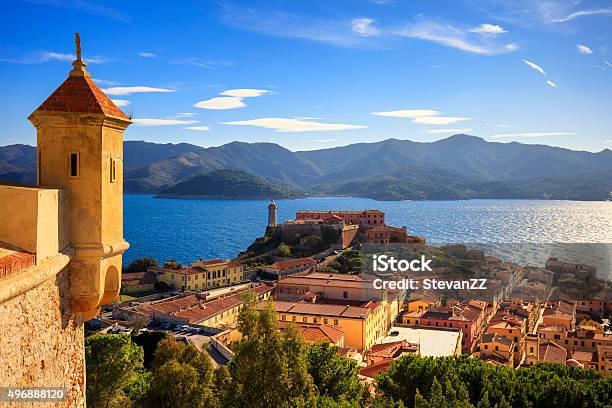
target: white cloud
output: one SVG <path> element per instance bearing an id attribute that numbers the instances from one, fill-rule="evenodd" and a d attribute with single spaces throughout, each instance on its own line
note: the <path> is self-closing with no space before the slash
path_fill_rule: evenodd
<path id="1" fill-rule="evenodd" d="M 501 27 L 502 26 L 485 23 L 468 31 L 475 33 L 476 33 L 487 36 L 495 36 L 503 33 L 507 33 L 508 32 Z"/>
<path id="2" fill-rule="evenodd" d="M 210 130 L 210 127 L 206 126 L 188 126 L 190 127 L 185 127 L 185 129 L 195 131 L 206 131 Z"/>
<path id="3" fill-rule="evenodd" d="M 461 29 L 448 24 L 442 24 L 430 21 L 421 21 L 408 26 L 397 33 L 401 36 L 419 39 L 477 54 L 486 55 L 495 55 L 510 52 L 518 49 L 518 45 L 513 43 L 502 45 L 495 42 L 491 36 L 485 36 L 477 34 L 469 29 Z"/>
<path id="4" fill-rule="evenodd" d="M 361 36 L 376 36 L 381 34 L 381 30 L 373 26 L 374 20 L 370 18 L 359 18 L 357 19 L 353 19 L 351 23 L 352 25 L 352 31 L 357 34 Z"/>
<path id="5" fill-rule="evenodd" d="M 135 125 L 144 126 L 165 126 L 182 125 L 186 125 L 198 123 L 198 121 L 194 120 L 186 120 L 170 119 L 148 118 L 139 118 L 135 119 L 132 119 L 132 121 Z"/>
<path id="6" fill-rule="evenodd" d="M 576 135 L 576 132 L 527 132 L 525 133 L 515 133 L 499 134 L 491 135 L 492 138 L 536 138 L 540 137 L 559 136 L 563 136 Z"/>
<path id="7" fill-rule="evenodd" d="M 272 91 L 260 89 L 233 89 L 231 90 L 226 90 L 220 93 L 220 95 L 240 98 L 251 97 L 258 97 L 270 92 Z"/>
<path id="8" fill-rule="evenodd" d="M 585 45 L 581 44 L 577 44 L 577 46 L 576 46 L 579 52 L 579 53 L 587 55 L 592 54 L 594 54 L 593 53 L 592 49 Z"/>
<path id="9" fill-rule="evenodd" d="M 33 52 L 20 55 L 16 57 L 12 57 L 0 58 L 0 61 L 5 62 L 19 64 L 35 64 L 53 61 L 61 61 L 70 62 L 76 60 L 76 55 L 69 53 L 62 53 L 51 51 L 40 51 L 36 52 Z M 100 55 L 83 58 L 87 63 L 98 64 L 108 62 L 108 58 Z"/>
<path id="10" fill-rule="evenodd" d="M 535 70 L 539 72 L 544 75 L 547 75 L 543 68 L 540 66 L 532 62 L 525 59 L 521 60 L 530 67 Z"/>
<path id="11" fill-rule="evenodd" d="M 550 86 L 554 88 L 558 88 L 558 87 L 556 83 L 550 80 L 547 80 L 546 83 Z"/>
<path id="12" fill-rule="evenodd" d="M 114 86 L 119 84 L 121 82 L 108 80 L 93 78 L 93 81 L 100 85 L 107 86 Z"/>
<path id="13" fill-rule="evenodd" d="M 119 107 L 123 107 L 128 105 L 132 102 L 131 101 L 122 99 L 111 99 L 111 100 L 115 105 Z"/>
<path id="14" fill-rule="evenodd" d="M 425 109 L 408 109 L 406 110 L 387 111 L 379 112 L 372 112 L 372 115 L 387 117 L 405 118 L 409 118 L 413 119 L 419 117 L 423 117 L 436 116 L 440 115 L 440 111 Z"/>
<path id="15" fill-rule="evenodd" d="M 129 95 L 135 93 L 163 93 L 174 92 L 174 90 L 162 88 L 149 87 L 143 86 L 133 86 L 131 87 L 114 87 L 103 89 L 103 92 L 109 95 Z"/>
<path id="16" fill-rule="evenodd" d="M 612 63 L 608 62 L 610 61 L 605 60 L 604 62 L 608 67 L 612 68 Z"/>
<path id="17" fill-rule="evenodd" d="M 329 44 L 346 47 L 358 47 L 366 44 L 367 36 L 357 36 L 351 29 L 350 22 L 319 18 L 300 14 L 294 14 L 276 10 L 269 7 L 248 7 L 238 6 L 227 2 L 222 5 L 222 18 L 224 23 L 229 26 L 240 29 L 285 38 L 292 38 Z"/>
<path id="18" fill-rule="evenodd" d="M 223 124 L 232 125 L 255 126 L 274 130 L 278 132 L 303 132 L 326 131 L 335 131 L 357 129 L 365 128 L 368 126 L 346 124 L 328 123 L 319 122 L 311 120 L 303 120 L 287 118 L 259 118 L 257 119 L 247 120 L 241 121 L 223 122 Z"/>
<path id="19" fill-rule="evenodd" d="M 189 112 L 180 112 L 175 114 L 177 115 L 175 116 L 182 117 L 189 117 L 197 115 L 195 114 L 197 113 Z"/>
<path id="20" fill-rule="evenodd" d="M 474 131 L 470 128 L 450 128 L 448 129 L 437 129 L 427 130 L 428 133 L 433 134 L 466 134 Z"/>
<path id="21" fill-rule="evenodd" d="M 214 70 L 219 67 L 227 67 L 235 65 L 233 61 L 225 60 L 215 60 L 205 59 L 194 57 L 188 57 L 171 61 L 172 64 L 186 65 L 190 65 L 211 70 Z"/>
<path id="22" fill-rule="evenodd" d="M 242 98 L 234 97 L 214 97 L 214 98 L 203 100 L 194 104 L 194 107 L 202 109 L 220 110 L 229 109 L 241 108 L 247 106 L 242 100 Z"/>
<path id="23" fill-rule="evenodd" d="M 587 10 L 581 10 L 570 14 L 565 17 L 551 20 L 551 22 L 558 23 L 568 22 L 580 17 L 596 15 L 612 15 L 612 9 L 591 9 Z"/>
<path id="24" fill-rule="evenodd" d="M 149 52 L 140 52 L 139 55 L 140 56 L 144 58 L 156 58 L 157 56 L 156 54 Z"/>
<path id="25" fill-rule="evenodd" d="M 471 118 L 457 117 L 432 116 L 424 116 L 422 117 L 418 117 L 413 119 L 413 123 L 427 125 L 446 125 L 468 120 L 471 120 Z"/>

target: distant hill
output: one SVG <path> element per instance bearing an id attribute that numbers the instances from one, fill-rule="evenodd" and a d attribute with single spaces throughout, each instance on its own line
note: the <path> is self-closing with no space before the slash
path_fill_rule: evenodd
<path id="1" fill-rule="evenodd" d="M 172 187 L 160 191 L 156 198 L 202 198 L 225 199 L 274 199 L 293 198 L 304 197 L 303 193 L 275 183 L 272 183 L 243 171 L 231 170 L 226 170 L 222 169 L 213 171 L 205 174 L 197 175 Z"/>
<path id="2" fill-rule="evenodd" d="M 126 193 L 158 193 L 197 176 L 220 169 L 239 170 L 261 178 L 265 181 L 320 195 L 325 194 L 349 195 L 388 200 L 413 199 L 506 198 L 537 198 L 595 200 L 605 200 L 612 189 L 612 153 L 609 149 L 596 153 L 572 150 L 542 145 L 490 142 L 478 137 L 466 135 L 455 135 L 445 139 L 428 143 L 391 139 L 373 143 L 360 143 L 328 149 L 294 152 L 272 143 L 253 143 L 233 142 L 217 147 L 206 148 L 188 144 L 161 144 L 133 141 L 124 142 L 124 189 Z M 0 147 L 0 179 L 29 182 L 35 178 L 35 152 L 33 147 L 22 145 Z"/>

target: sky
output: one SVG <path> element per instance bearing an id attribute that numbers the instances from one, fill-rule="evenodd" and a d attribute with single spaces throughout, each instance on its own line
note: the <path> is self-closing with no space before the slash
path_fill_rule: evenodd
<path id="1" fill-rule="evenodd" d="M 319 0 L 180 1 L 6 0 L 0 7 L 4 16 L 0 31 L 0 145 L 20 143 L 35 144 L 36 133 L 27 118 L 67 77 L 74 55 L 74 33 L 79 31 L 86 67 L 100 86 L 135 122 L 126 130 L 125 139 L 167 143 L 185 142 L 207 147 L 235 141 L 276 143 L 292 150 L 310 150 L 392 138 L 431 142 L 462 132 L 492 141 L 543 144 L 596 152 L 612 146 L 612 0 Z"/>

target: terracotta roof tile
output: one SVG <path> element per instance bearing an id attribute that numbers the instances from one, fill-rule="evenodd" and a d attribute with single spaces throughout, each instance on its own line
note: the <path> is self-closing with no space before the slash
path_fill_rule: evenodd
<path id="1" fill-rule="evenodd" d="M 91 79 L 85 76 L 73 76 L 71 74 L 43 103 L 36 111 L 53 112 L 99 113 L 122 119 L 129 120 L 128 116 L 123 113 L 104 93 Z"/>

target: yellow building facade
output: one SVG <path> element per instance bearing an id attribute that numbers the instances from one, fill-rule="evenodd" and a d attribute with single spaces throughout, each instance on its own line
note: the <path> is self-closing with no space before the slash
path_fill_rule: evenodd
<path id="1" fill-rule="evenodd" d="M 190 267 L 174 270 L 165 268 L 159 279 L 175 289 L 183 291 L 204 291 L 204 290 L 237 284 L 244 280 L 244 266 L 232 261 L 219 259 L 195 261 Z"/>

